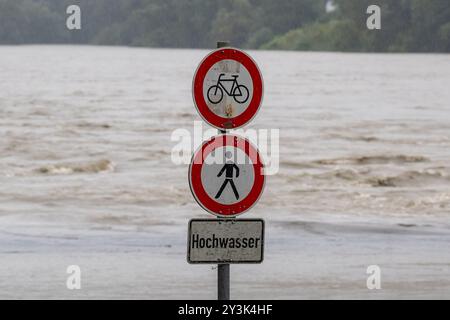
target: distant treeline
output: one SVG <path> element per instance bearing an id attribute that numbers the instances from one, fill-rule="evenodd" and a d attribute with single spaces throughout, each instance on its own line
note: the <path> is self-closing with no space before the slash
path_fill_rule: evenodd
<path id="1" fill-rule="evenodd" d="M 327 0 L 120 0 L 0 0 L 0 44 L 68 43 L 189 48 L 212 48 L 216 40 L 230 40 L 234 46 L 245 48 L 300 50 L 345 51 L 450 52 L 450 0 L 335 0 L 334 5 L 325 10 Z M 82 29 L 70 31 L 66 27 L 66 8 L 70 5 L 78 5 L 81 9 Z M 373 3 L 381 7 L 381 30 L 370 30 L 366 29 L 367 7 Z"/>

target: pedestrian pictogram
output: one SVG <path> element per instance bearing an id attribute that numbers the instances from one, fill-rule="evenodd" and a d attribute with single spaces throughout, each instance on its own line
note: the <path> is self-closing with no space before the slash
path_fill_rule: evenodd
<path id="1" fill-rule="evenodd" d="M 221 195 L 223 191 L 228 183 L 230 184 L 237 200 L 239 199 L 239 194 L 233 181 L 234 177 L 234 171 L 236 171 L 236 178 L 240 177 L 239 176 L 239 168 L 235 163 L 231 161 L 227 161 L 227 162 L 223 167 L 217 176 L 218 177 L 219 177 L 226 171 L 225 175 L 226 177 L 220 189 L 215 197 L 216 199 L 220 198 Z M 230 151 L 226 152 L 226 159 L 231 159 L 233 154 Z"/>

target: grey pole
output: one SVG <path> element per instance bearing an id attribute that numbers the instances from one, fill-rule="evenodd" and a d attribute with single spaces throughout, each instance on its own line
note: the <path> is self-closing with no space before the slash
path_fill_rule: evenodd
<path id="1" fill-rule="evenodd" d="M 219 264 L 218 267 L 218 300 L 230 300 L 230 264 Z"/>
<path id="2" fill-rule="evenodd" d="M 218 281 L 217 285 L 218 289 L 218 300 L 230 300 L 230 264 L 219 264 L 218 267 Z M 226 41 L 218 41 L 217 44 L 217 48 L 227 47 L 230 46 L 230 42 Z M 225 134 L 227 130 L 219 130 L 220 135 L 221 134 Z"/>

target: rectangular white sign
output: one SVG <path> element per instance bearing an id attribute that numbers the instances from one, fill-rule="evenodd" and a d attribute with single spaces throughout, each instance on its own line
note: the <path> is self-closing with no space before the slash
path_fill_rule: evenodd
<path id="1" fill-rule="evenodd" d="M 263 260 L 264 238 L 264 221 L 261 219 L 194 219 L 189 221 L 188 242 L 188 251 L 187 258 L 189 263 L 213 263 L 217 264 L 224 263 L 261 263 Z"/>

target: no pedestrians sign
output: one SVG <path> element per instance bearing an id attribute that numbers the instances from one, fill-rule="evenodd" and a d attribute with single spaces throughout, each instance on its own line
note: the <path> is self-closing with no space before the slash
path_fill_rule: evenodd
<path id="1" fill-rule="evenodd" d="M 264 166 L 262 159 L 256 147 L 248 140 L 236 135 L 225 134 L 217 136 L 206 142 L 197 150 L 192 159 L 189 169 L 189 180 L 191 191 L 199 205 L 212 214 L 223 217 L 234 217 L 248 211 L 259 199 L 265 184 Z"/>

